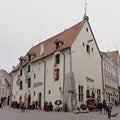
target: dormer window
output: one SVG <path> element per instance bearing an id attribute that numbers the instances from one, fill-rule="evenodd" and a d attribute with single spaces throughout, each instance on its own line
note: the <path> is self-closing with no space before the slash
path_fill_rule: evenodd
<path id="1" fill-rule="evenodd" d="M 44 44 L 40 44 L 40 55 L 43 55 L 44 53 Z"/>
<path id="2" fill-rule="evenodd" d="M 28 57 L 28 61 L 30 61 L 36 57 L 36 53 L 31 51 L 30 52 L 29 51 L 27 55 Z"/>
<path id="3" fill-rule="evenodd" d="M 57 39 L 56 39 L 54 43 L 55 43 L 56 47 L 56 49 L 57 49 L 64 44 L 63 41 L 61 41 Z"/>
<path id="4" fill-rule="evenodd" d="M 21 56 L 19 59 L 20 63 L 20 65 L 24 64 L 26 61 L 25 57 Z"/>
<path id="5" fill-rule="evenodd" d="M 31 55 L 29 55 L 28 58 L 29 61 L 31 61 Z"/>
<path id="6" fill-rule="evenodd" d="M 59 47 L 59 42 L 57 42 L 56 45 L 56 49 L 60 48 Z"/>

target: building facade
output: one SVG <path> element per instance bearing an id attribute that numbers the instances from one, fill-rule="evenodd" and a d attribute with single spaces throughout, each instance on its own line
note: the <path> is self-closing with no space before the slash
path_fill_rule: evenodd
<path id="1" fill-rule="evenodd" d="M 118 102 L 118 87 L 119 83 L 118 72 L 118 66 L 117 62 L 114 61 L 112 56 L 112 52 L 101 52 L 102 57 L 103 73 L 104 87 L 103 86 L 104 90 L 104 100 L 105 98 L 106 102 L 110 102 L 114 103 L 116 99 Z"/>
<path id="2" fill-rule="evenodd" d="M 55 101 L 59 100 L 62 102 L 61 107 L 64 107 L 64 104 L 67 104 L 69 110 L 73 110 L 77 108 L 81 103 L 86 102 L 87 99 L 91 98 L 99 100 L 103 100 L 103 91 L 102 74 L 101 57 L 98 46 L 89 23 L 87 15 L 81 22 L 52 37 L 47 40 L 40 43 L 32 47 L 25 56 L 22 56 L 19 58 L 20 62 L 12 71 L 13 79 L 13 96 L 12 100 L 20 102 L 27 100 L 29 105 L 31 105 L 33 101 L 38 101 L 41 108 L 43 108 L 45 101 L 51 101 L 54 106 Z"/>
<path id="3" fill-rule="evenodd" d="M 10 105 L 11 104 L 12 96 L 12 76 L 4 70 L 0 70 L 0 103 L 4 104 L 5 105 Z"/>

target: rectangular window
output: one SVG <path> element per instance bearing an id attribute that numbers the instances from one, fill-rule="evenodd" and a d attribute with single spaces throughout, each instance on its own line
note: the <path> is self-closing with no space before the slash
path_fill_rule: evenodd
<path id="1" fill-rule="evenodd" d="M 59 64 L 60 62 L 60 55 L 58 53 L 55 57 L 56 59 L 56 64 Z"/>
<path id="2" fill-rule="evenodd" d="M 31 78 L 28 78 L 28 88 L 32 87 L 31 86 Z"/>
<path id="3" fill-rule="evenodd" d="M 87 43 L 86 48 L 87 53 L 91 54 L 90 53 L 90 47 Z"/>
<path id="4" fill-rule="evenodd" d="M 78 89 L 78 95 L 80 103 L 82 100 L 83 102 L 83 86 L 80 86 L 79 84 Z"/>
<path id="5" fill-rule="evenodd" d="M 28 72 L 32 71 L 31 70 L 31 66 L 29 64 L 28 66 Z"/>
<path id="6" fill-rule="evenodd" d="M 36 74 L 34 74 L 34 79 L 36 79 Z"/>
<path id="7" fill-rule="evenodd" d="M 54 78 L 55 80 L 59 80 L 59 69 L 54 69 Z"/>
<path id="8" fill-rule="evenodd" d="M 22 81 L 20 81 L 20 90 L 22 90 Z"/>
<path id="9" fill-rule="evenodd" d="M 22 69 L 20 69 L 20 76 L 22 76 Z"/>
<path id="10" fill-rule="evenodd" d="M 97 99 L 100 100 L 101 100 L 101 93 L 100 89 L 97 89 Z"/>

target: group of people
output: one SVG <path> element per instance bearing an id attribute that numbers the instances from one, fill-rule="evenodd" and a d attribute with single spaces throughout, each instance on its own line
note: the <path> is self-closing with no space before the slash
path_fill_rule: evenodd
<path id="1" fill-rule="evenodd" d="M 44 111 L 50 112 L 48 111 L 53 111 L 53 106 L 51 102 L 47 103 L 49 102 L 45 101 L 44 106 Z"/>
<path id="2" fill-rule="evenodd" d="M 20 104 L 21 112 L 27 112 L 28 106 L 29 105 L 25 104 L 27 103 L 22 101 Z"/>
<path id="3" fill-rule="evenodd" d="M 111 103 L 106 103 L 106 101 L 104 99 L 103 102 L 99 102 L 98 105 L 98 109 L 100 110 L 100 114 L 102 114 L 102 110 L 105 112 L 103 113 L 108 115 L 108 119 L 112 118 L 111 117 L 112 105 Z"/>

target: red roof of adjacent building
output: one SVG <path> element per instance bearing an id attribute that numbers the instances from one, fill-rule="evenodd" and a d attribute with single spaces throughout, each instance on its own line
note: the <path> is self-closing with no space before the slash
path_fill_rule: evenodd
<path id="1" fill-rule="evenodd" d="M 115 51 L 110 52 L 111 54 L 112 60 L 117 63 L 118 63 L 119 51 L 117 50 Z"/>

